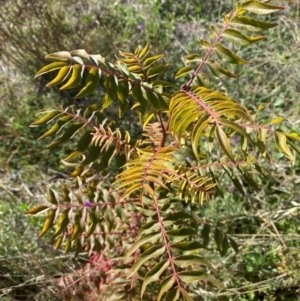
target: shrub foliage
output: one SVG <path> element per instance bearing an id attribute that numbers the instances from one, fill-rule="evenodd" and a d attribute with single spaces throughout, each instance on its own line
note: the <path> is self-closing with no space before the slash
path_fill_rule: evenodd
<path id="1" fill-rule="evenodd" d="M 179 300 L 192 300 L 204 283 L 212 291 L 216 288 L 226 290 L 226 285 L 218 280 L 217 273 L 209 262 L 209 252 L 217 251 L 223 257 L 231 249 L 237 253 L 239 248 L 224 225 L 211 223 L 208 218 L 199 218 L 203 203 L 227 190 L 223 183 L 224 176 L 228 177 L 235 189 L 242 195 L 260 188 L 259 177 L 268 177 L 268 166 L 272 165 L 275 152 L 280 152 L 290 161 L 295 161 L 295 154 L 300 152 L 297 142 L 300 138 L 294 129 L 288 129 L 283 117 L 279 116 L 265 120 L 259 118 L 263 107 L 259 106 L 256 111 L 249 110 L 238 101 L 217 90 L 211 78 L 234 78 L 238 76 L 229 70 L 232 64 L 249 64 L 247 60 L 238 55 L 238 47 L 250 47 L 266 37 L 260 33 L 277 25 L 263 21 L 260 16 L 282 11 L 283 7 L 273 5 L 265 1 L 250 1 L 237 5 L 236 9 L 224 15 L 223 27 L 211 26 L 212 35 L 209 40 L 200 39 L 201 51 L 185 56 L 185 65 L 176 73 L 174 82 L 163 80 L 163 72 L 170 67 L 162 54 L 150 55 L 148 44 L 131 52 L 118 52 L 115 63 L 108 62 L 99 54 L 89 54 L 84 49 L 51 53 L 45 57 L 52 61 L 37 73 L 36 77 L 57 71 L 56 76 L 46 85 L 50 87 L 60 85 L 60 90 L 79 89 L 76 98 L 88 96 L 100 87 L 104 90 L 103 101 L 81 109 L 75 105 L 42 111 L 40 118 L 30 126 L 48 128 L 39 139 L 51 138 L 48 148 L 54 149 L 73 140 L 74 149 L 63 161 L 72 171 L 69 178 L 63 185 L 60 193 L 49 190 L 49 205 L 41 205 L 28 210 L 30 216 L 46 211 L 47 216 L 40 237 L 50 231 L 56 249 L 63 247 L 65 252 L 74 251 L 76 255 L 86 252 L 94 255 L 98 264 L 98 277 L 84 281 L 82 276 L 73 291 L 64 281 L 66 290 L 80 298 L 90 292 L 90 281 L 98 286 L 103 300 Z M 140 128 L 141 136 L 117 125 L 119 121 L 109 120 L 106 112 L 118 104 L 118 118 L 130 124 L 135 112 Z"/>

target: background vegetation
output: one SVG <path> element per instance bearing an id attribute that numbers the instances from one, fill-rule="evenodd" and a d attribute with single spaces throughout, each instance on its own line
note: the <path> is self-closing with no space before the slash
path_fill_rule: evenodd
<path id="1" fill-rule="evenodd" d="M 31 1 L 13 0 L 4 1 L 0 13 L 0 58 L 1 62 L 0 87 L 0 254 L 0 296 L 2 300 L 60 300 L 58 282 L 60 275 L 70 273 L 84 267 L 86 258 L 81 258 L 79 262 L 59 252 L 54 252 L 48 241 L 36 238 L 41 225 L 36 219 L 29 219 L 23 215 L 31 205 L 46 201 L 45 187 L 49 182 L 55 186 L 59 179 L 67 177 L 67 171 L 63 169 L 59 159 L 67 149 L 49 153 L 36 138 L 40 135 L 39 128 L 29 129 L 28 125 L 35 119 L 35 115 L 41 108 L 73 103 L 73 92 L 57 93 L 56 89 L 44 89 L 47 78 L 33 82 L 33 76 L 45 63 L 44 58 L 45 54 L 64 49 L 84 48 L 91 53 L 100 53 L 109 59 L 120 49 L 132 49 L 138 44 L 144 45 L 149 40 L 154 53 L 166 53 L 172 64 L 167 76 L 171 80 L 182 63 L 178 58 L 199 48 L 198 38 L 209 35 L 208 26 L 220 20 L 222 12 L 231 10 L 236 1 L 205 1 L 200 6 L 199 1 L 96 1 Z M 223 260 L 229 269 L 220 269 L 220 280 L 229 281 L 234 290 L 215 296 L 204 290 L 199 293 L 208 300 L 258 300 L 296 300 L 300 287 L 299 252 L 300 162 L 298 157 L 293 167 L 278 157 L 269 179 L 262 183 L 262 191 L 243 198 L 230 192 L 231 186 L 224 197 L 205 205 L 202 214 L 214 222 L 220 222 L 234 228 L 235 238 L 240 246 L 240 255 L 229 254 Z M 286 118 L 292 126 L 300 123 L 300 107 L 299 103 L 300 81 L 299 71 L 300 51 L 299 25 L 300 11 L 298 1 L 285 1 L 286 10 L 276 17 L 279 26 L 269 32 L 265 47 L 252 48 L 245 56 L 256 63 L 236 70 L 240 79 L 217 83 L 220 89 L 240 100 L 249 108 L 262 104 L 265 108 L 261 118 L 280 115 Z M 79 105 L 98 100 L 101 90 L 90 98 L 76 101 Z"/>

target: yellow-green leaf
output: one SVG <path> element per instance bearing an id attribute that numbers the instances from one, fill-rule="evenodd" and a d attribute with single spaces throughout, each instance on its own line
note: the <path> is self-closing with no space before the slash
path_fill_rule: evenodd
<path id="1" fill-rule="evenodd" d="M 250 12 L 257 14 L 269 14 L 280 11 L 285 9 L 284 7 L 280 6 L 271 5 L 266 3 L 263 3 L 259 1 L 247 1 L 239 5 L 239 8 L 244 9 L 245 9 Z"/>
<path id="2" fill-rule="evenodd" d="M 163 260 L 155 265 L 153 268 L 151 268 L 144 278 L 144 279 L 141 291 L 141 297 L 142 297 L 145 291 L 147 286 L 151 283 L 155 281 L 158 281 L 162 273 L 168 268 L 170 264 L 169 260 Z"/>
<path id="3" fill-rule="evenodd" d="M 69 223 L 69 219 L 68 214 L 70 210 L 71 209 L 65 209 L 62 213 L 56 227 L 56 231 L 55 231 L 54 235 L 57 236 L 63 232 L 67 227 Z"/>
<path id="4" fill-rule="evenodd" d="M 48 206 L 40 205 L 38 206 L 37 206 L 33 208 L 32 208 L 25 213 L 27 215 L 36 215 L 36 214 L 49 208 Z"/>
<path id="5" fill-rule="evenodd" d="M 53 205 L 57 205 L 58 203 L 56 197 L 54 193 L 51 189 L 48 189 L 48 196 L 50 203 L 55 204 Z"/>
<path id="6" fill-rule="evenodd" d="M 49 209 L 48 215 L 45 222 L 42 230 L 39 235 L 39 237 L 41 237 L 46 234 L 47 231 L 53 226 L 53 222 L 55 218 L 55 215 L 57 210 L 55 209 L 51 209 L 50 211 Z"/>
<path id="7" fill-rule="evenodd" d="M 226 61 L 233 64 L 248 64 L 249 62 L 243 59 L 237 55 L 227 48 L 222 45 L 221 43 L 217 43 L 214 49 L 214 50 L 219 57 L 225 61 Z"/>
<path id="8" fill-rule="evenodd" d="M 54 62 L 45 66 L 37 72 L 34 78 L 36 78 L 41 75 L 44 74 L 48 73 L 69 65 L 67 62 Z"/>
<path id="9" fill-rule="evenodd" d="M 54 110 L 49 112 L 41 118 L 30 125 L 30 127 L 38 126 L 43 125 L 51 121 L 58 116 L 62 114 L 62 112 L 57 110 Z"/>
<path id="10" fill-rule="evenodd" d="M 141 51 L 138 56 L 141 61 L 147 54 L 149 50 L 149 43 L 146 44 L 146 45 Z"/>
<path id="11" fill-rule="evenodd" d="M 85 86 L 82 89 L 75 97 L 75 99 L 77 99 L 81 97 L 84 97 L 94 92 L 98 86 L 100 78 L 100 69 L 96 67 L 94 67 L 90 69 L 86 82 Z"/>
<path id="12" fill-rule="evenodd" d="M 54 86 L 60 84 L 66 79 L 69 74 L 71 70 L 71 67 L 69 66 L 63 66 L 59 71 L 56 77 L 50 82 L 46 85 L 47 87 Z"/>
<path id="13" fill-rule="evenodd" d="M 284 135 L 279 132 L 274 132 L 275 136 L 276 145 L 279 151 L 280 151 L 285 155 L 292 161 L 296 160 L 295 159 L 294 155 L 291 153 L 290 149 L 287 144 L 287 140 L 285 135 Z"/>
<path id="14" fill-rule="evenodd" d="M 230 23 L 231 25 L 236 27 L 240 27 L 249 31 L 253 32 L 257 32 L 265 30 L 267 30 L 276 26 L 278 25 L 275 23 L 271 23 L 263 22 L 251 17 L 240 15 L 238 15 L 233 18 Z"/>
<path id="15" fill-rule="evenodd" d="M 237 45 L 245 46 L 254 43 L 263 39 L 265 39 L 265 36 L 260 36 L 250 37 L 243 34 L 239 31 L 234 29 L 226 29 L 223 33 L 222 37 L 226 38 L 234 43 L 239 44 Z"/>
<path id="16" fill-rule="evenodd" d="M 72 66 L 72 74 L 70 78 L 67 83 L 60 88 L 60 90 L 71 89 L 76 87 L 81 83 L 84 66 L 83 66 L 79 64 L 76 64 Z"/>
<path id="17" fill-rule="evenodd" d="M 190 66 L 186 66 L 182 68 L 176 73 L 175 78 L 176 79 L 178 78 L 186 75 L 189 74 L 195 70 Z"/>
<path id="18" fill-rule="evenodd" d="M 221 126 L 217 126 L 216 129 L 216 133 L 218 141 L 221 147 L 225 153 L 233 162 L 235 161 L 234 158 L 230 144 L 229 140 L 227 136 L 222 129 Z"/>

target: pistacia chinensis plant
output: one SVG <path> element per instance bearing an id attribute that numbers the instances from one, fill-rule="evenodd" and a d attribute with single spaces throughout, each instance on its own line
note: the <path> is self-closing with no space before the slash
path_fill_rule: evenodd
<path id="1" fill-rule="evenodd" d="M 204 289 L 211 292 L 230 289 L 227 283 L 217 278 L 222 260 L 218 261 L 217 267 L 211 263 L 218 255 L 219 259 L 229 253 L 238 253 L 239 247 L 224 224 L 210 222 L 209 216 L 201 215 L 203 204 L 226 192 L 245 194 L 260 189 L 260 179 L 268 176 L 276 152 L 282 153 L 290 161 L 294 161 L 300 139 L 295 130 L 289 129 L 281 115 L 264 121 L 260 116 L 263 107 L 258 107 L 256 111 L 250 111 L 237 100 L 216 90 L 221 77 L 230 79 L 238 76 L 230 71 L 232 64 L 249 64 L 247 60 L 237 54 L 239 47 L 251 47 L 255 45 L 264 45 L 262 32 L 275 27 L 275 23 L 264 22 L 263 16 L 279 12 L 285 8 L 263 1 L 247 1 L 237 5 L 233 11 L 225 13 L 222 27 L 211 26 L 210 40 L 200 39 L 200 51 L 186 56 L 184 66 L 176 73 L 174 82 L 163 80 L 163 73 L 169 66 L 163 54 L 151 54 L 149 43 L 143 47 L 138 46 L 134 52 L 118 52 L 115 62 L 108 62 L 99 54 L 88 54 L 84 49 L 55 52 L 46 56 L 51 62 L 37 73 L 36 77 L 49 73 L 59 72 L 46 86 L 61 85 L 60 90 L 79 89 L 75 99 L 87 96 L 97 90 L 103 91 L 103 100 L 83 108 L 75 105 L 42 111 L 40 118 L 30 126 L 37 127 L 43 126 L 47 129 L 40 139 L 51 139 L 48 148 L 56 149 L 65 143 L 74 148 L 62 162 L 71 169 L 70 177 L 61 185 L 61 192 L 55 192 L 49 188 L 49 205 L 40 205 L 28 211 L 28 215 L 47 214 L 40 236 L 50 233 L 56 249 L 61 248 L 76 255 L 88 254 L 92 259 L 89 268 L 82 269 L 80 274 L 61 279 L 65 298 L 76 300 L 90 300 L 92 293 L 97 300 L 182 300 L 196 300 Z M 224 180 L 229 181 L 232 185 L 224 185 Z M 115 111 L 117 120 L 112 120 Z"/>

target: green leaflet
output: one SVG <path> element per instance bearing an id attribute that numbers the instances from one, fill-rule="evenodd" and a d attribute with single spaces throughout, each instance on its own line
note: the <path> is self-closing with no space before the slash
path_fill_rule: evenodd
<path id="1" fill-rule="evenodd" d="M 48 213 L 47 217 L 42 230 L 39 235 L 39 237 L 41 237 L 45 235 L 48 231 L 48 230 L 52 228 L 54 219 L 55 219 L 55 217 L 57 209 L 50 209 Z"/>
<path id="2" fill-rule="evenodd" d="M 199 243 L 201 242 L 194 241 L 190 241 L 192 242 L 184 242 L 174 243 L 170 245 L 171 249 L 175 251 L 179 251 L 186 252 L 194 250 L 197 250 L 203 248 L 203 244 Z"/>
<path id="3" fill-rule="evenodd" d="M 220 43 L 217 43 L 214 49 L 214 50 L 219 57 L 219 58 L 232 64 L 248 64 L 249 62 L 243 59 L 227 48 Z"/>
<path id="4" fill-rule="evenodd" d="M 287 140 L 285 135 L 280 133 L 280 132 L 275 131 L 277 132 L 274 132 L 276 145 L 279 151 L 281 152 L 285 155 L 292 161 L 296 160 L 295 159 L 294 155 L 291 153 L 290 149 L 287 144 Z"/>
<path id="5" fill-rule="evenodd" d="M 60 219 L 59 219 L 57 224 L 55 234 L 54 232 L 55 237 L 56 237 L 64 231 L 65 231 L 69 223 L 69 218 L 68 216 L 70 209 L 65 209 L 61 214 Z"/>
<path id="6" fill-rule="evenodd" d="M 151 78 L 158 75 L 168 68 L 169 64 L 161 64 L 157 65 L 148 69 L 147 72 L 147 77 L 150 78 Z"/>
<path id="7" fill-rule="evenodd" d="M 41 75 L 54 71 L 58 69 L 60 69 L 65 66 L 66 66 L 70 65 L 66 62 L 54 62 L 45 66 L 37 72 L 37 73 L 34 78 L 36 78 Z"/>
<path id="8" fill-rule="evenodd" d="M 149 50 L 149 41 L 146 45 L 141 51 L 138 55 L 138 57 L 140 60 L 144 60 L 142 59 L 148 54 Z"/>
<path id="9" fill-rule="evenodd" d="M 72 74 L 70 78 L 67 82 L 67 83 L 63 85 L 60 89 L 60 90 L 71 89 L 77 87 L 81 82 L 84 68 L 85 67 L 79 64 L 76 64 L 72 66 Z"/>
<path id="10" fill-rule="evenodd" d="M 221 77 L 219 76 L 224 75 L 228 77 L 235 78 L 238 76 L 230 72 L 226 69 L 222 68 L 216 61 L 212 60 L 207 60 L 206 63 L 210 70 L 216 77 Z"/>
<path id="11" fill-rule="evenodd" d="M 30 127 L 33 127 L 43 125 L 51 121 L 57 117 L 63 114 L 61 111 L 57 110 L 51 110 L 51 111 L 38 120 L 31 124 Z"/>
<path id="12" fill-rule="evenodd" d="M 58 202 L 56 198 L 55 193 L 52 191 L 54 190 L 48 189 L 48 195 L 49 201 L 51 204 L 56 205 L 58 204 Z"/>
<path id="13" fill-rule="evenodd" d="M 162 58 L 163 58 L 164 55 L 160 54 L 162 55 L 158 55 L 148 58 L 144 61 L 143 66 L 144 68 L 148 68 L 153 64 Z"/>
<path id="14" fill-rule="evenodd" d="M 162 255 L 165 251 L 165 246 L 160 244 L 149 248 L 148 250 L 141 254 L 137 260 L 133 265 L 130 271 L 128 272 L 127 277 L 128 278 L 132 277 L 145 262 L 158 256 Z"/>
<path id="15" fill-rule="evenodd" d="M 147 243 L 151 243 L 152 244 L 158 240 L 160 237 L 161 239 L 161 233 L 159 232 L 154 232 L 147 234 L 138 239 L 131 247 L 128 251 L 127 253 L 127 257 L 131 256 L 135 251 L 143 245 Z"/>
<path id="16" fill-rule="evenodd" d="M 182 77 L 189 74 L 194 71 L 192 67 L 190 66 L 186 66 L 182 68 L 176 73 L 175 78 L 176 79 L 180 77 Z"/>
<path id="17" fill-rule="evenodd" d="M 216 133 L 218 141 L 220 146 L 224 152 L 229 158 L 231 161 L 235 162 L 235 161 L 230 144 L 229 140 L 227 136 L 222 129 L 221 126 L 217 126 L 216 129 Z"/>
<path id="18" fill-rule="evenodd" d="M 82 135 L 77 144 L 77 148 L 75 149 L 78 150 L 80 152 L 84 152 L 89 146 L 92 140 L 92 134 L 95 132 L 90 130 L 88 131 L 87 131 Z"/>
<path id="19" fill-rule="evenodd" d="M 71 70 L 71 67 L 69 66 L 63 66 L 59 71 L 56 77 L 50 82 L 45 86 L 49 87 L 54 86 L 60 84 L 66 79 L 69 74 Z"/>
<path id="20" fill-rule="evenodd" d="M 222 36 L 227 39 L 239 45 L 244 46 L 249 45 L 256 42 L 261 41 L 259 40 L 265 39 L 265 36 L 262 36 L 250 37 L 243 34 L 239 31 L 234 29 L 226 29 L 223 34 Z"/>
<path id="21" fill-rule="evenodd" d="M 159 292 L 158 294 L 157 301 L 160 301 L 162 297 L 173 285 L 175 281 L 175 279 L 173 275 L 172 275 L 170 276 L 169 276 L 163 280 L 160 286 Z"/>
<path id="22" fill-rule="evenodd" d="M 146 274 L 144 279 L 141 291 L 141 297 L 143 297 L 143 295 L 146 289 L 149 284 L 155 281 L 158 281 L 162 273 L 169 267 L 170 263 L 168 260 L 163 260 L 150 269 L 148 273 Z"/>
<path id="23" fill-rule="evenodd" d="M 76 122 L 68 127 L 65 131 L 59 138 L 52 142 L 46 147 L 50 148 L 56 146 L 59 144 L 63 143 L 67 141 L 73 137 L 77 131 L 78 131 L 83 127 L 86 125 L 80 122 Z"/>
<path id="24" fill-rule="evenodd" d="M 75 97 L 75 99 L 77 99 L 81 97 L 84 97 L 94 92 L 98 86 L 101 74 L 99 69 L 95 67 L 94 67 L 90 69 L 85 85 L 81 90 Z"/>
<path id="25" fill-rule="evenodd" d="M 262 14 L 269 14 L 283 10 L 284 10 L 284 7 L 280 6 L 270 5 L 271 4 L 264 3 L 257 1 L 247 1 L 245 2 L 240 4 L 239 7 L 241 9 L 245 9 L 250 12 L 261 15 Z"/>
<path id="26" fill-rule="evenodd" d="M 29 210 L 24 214 L 28 215 L 35 215 L 49 208 L 48 206 L 40 205 L 35 207 L 34 207 Z"/>
<path id="27" fill-rule="evenodd" d="M 263 22 L 254 18 L 246 16 L 240 15 L 238 15 L 233 18 L 230 23 L 232 26 L 239 27 L 248 31 L 255 32 L 257 32 L 270 29 L 271 28 L 275 27 L 278 25 L 275 23 L 271 23 Z"/>
<path id="28" fill-rule="evenodd" d="M 174 258 L 174 262 L 177 266 L 181 268 L 185 268 L 192 265 L 202 265 L 212 268 L 210 264 L 203 258 L 197 255 L 183 255 Z"/>
<path id="29" fill-rule="evenodd" d="M 208 281 L 212 283 L 212 284 L 220 289 L 223 289 L 224 287 L 222 283 L 221 283 L 213 277 L 205 272 L 201 270 L 197 271 L 190 271 L 182 272 L 178 273 L 180 279 L 186 283 L 191 283 L 197 281 Z"/>
<path id="30" fill-rule="evenodd" d="M 106 77 L 104 84 L 105 90 L 106 90 L 105 97 L 105 101 L 102 107 L 102 111 L 103 110 L 109 107 L 115 99 L 117 95 L 118 83 L 117 77 L 111 74 L 108 74 Z"/>
<path id="31" fill-rule="evenodd" d="M 170 290 L 169 291 L 166 296 L 165 300 L 168 301 L 174 301 L 178 300 L 178 299 L 180 296 L 180 289 L 178 288 L 174 288 Z"/>

